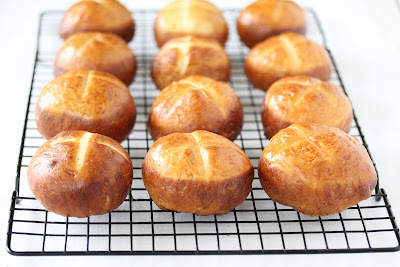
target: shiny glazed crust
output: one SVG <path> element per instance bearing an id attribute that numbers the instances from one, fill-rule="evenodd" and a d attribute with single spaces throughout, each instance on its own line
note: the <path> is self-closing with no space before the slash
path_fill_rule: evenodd
<path id="1" fill-rule="evenodd" d="M 110 33 L 88 32 L 78 33 L 66 39 L 64 43 L 58 52 L 55 59 L 54 70 L 55 76 L 59 76 L 73 70 L 81 69 L 92 70 L 97 70 L 111 73 L 127 85 L 131 84 L 134 78 L 136 70 L 136 62 L 135 57 L 125 41 L 115 34 Z"/>
<path id="2" fill-rule="evenodd" d="M 63 75 L 56 78 L 43 88 L 36 103 L 35 118 L 38 130 L 47 140 L 62 131 L 73 130 L 81 130 L 98 133 L 112 138 L 118 142 L 121 142 L 127 138 L 134 125 L 136 117 L 136 109 L 134 101 L 126 85 L 119 80 L 114 76 L 108 73 L 98 71 L 76 70 Z"/>
<path id="3" fill-rule="evenodd" d="M 228 82 L 230 75 L 230 61 L 228 56 L 221 45 L 217 42 L 211 39 L 199 37 L 187 36 L 173 39 L 164 45 L 159 52 L 153 62 L 151 75 L 157 87 L 161 89 L 169 85 L 173 82 L 187 77 L 191 75 L 201 75 L 220 81 Z"/>
<path id="4" fill-rule="evenodd" d="M 154 30 L 155 37 L 158 47 L 162 47 L 165 43 L 174 38 L 189 35 L 209 38 L 214 39 L 220 43 L 223 47 L 228 37 L 228 27 L 222 12 L 212 4 L 203 0 L 190 0 L 186 1 L 182 0 L 178 0 L 170 3 L 165 7 L 159 11 L 155 21 Z"/>
<path id="5" fill-rule="evenodd" d="M 186 133 L 198 130 L 205 130 L 213 132 L 233 140 L 239 135 L 243 125 L 243 109 L 239 99 L 233 89 L 226 82 L 218 82 L 203 76 L 192 76 L 174 83 L 163 89 L 154 102 L 149 115 L 148 125 L 150 134 L 154 140 L 166 135 L 177 132 Z"/>
<path id="6" fill-rule="evenodd" d="M 104 214 L 118 207 L 124 200 L 130 190 L 133 176 L 132 164 L 128 153 L 114 140 L 106 136 L 80 131 L 66 131 L 59 134 L 42 145 L 35 153 L 28 166 L 28 181 L 33 194 L 46 209 L 63 216 L 70 217 L 85 217 Z"/>
<path id="7" fill-rule="evenodd" d="M 358 140 L 336 128 L 317 124 L 296 123 L 282 130 L 275 135 L 266 146 L 261 156 L 258 167 L 260 181 L 265 191 L 273 201 L 292 207 L 296 210 L 310 216 L 319 216 L 336 214 L 356 204 L 370 196 L 377 183 L 377 176 L 372 162 L 365 148 Z"/>
<path id="8" fill-rule="evenodd" d="M 267 91 L 270 86 L 276 81 L 284 77 L 291 76 L 309 76 L 317 78 L 321 80 L 326 81 L 330 79 L 331 71 L 331 63 L 329 55 L 325 48 L 301 35 L 288 32 L 269 38 L 253 47 L 245 61 L 245 71 L 248 78 L 254 87 Z"/>
<path id="9" fill-rule="evenodd" d="M 243 151 L 236 144 L 221 136 L 205 131 L 196 131 L 192 133 L 176 133 L 160 138 L 153 144 L 145 158 L 142 167 L 142 171 L 144 184 L 151 198 L 161 209 L 192 213 L 200 215 L 223 214 L 227 213 L 245 200 L 251 190 L 254 171 L 250 161 Z"/>
<path id="10" fill-rule="evenodd" d="M 309 77 L 289 77 L 283 78 L 274 83 L 268 90 L 263 101 L 261 109 L 262 122 L 264 127 L 265 136 L 269 139 L 280 130 L 289 126 L 293 123 L 298 122 L 313 123 L 322 124 L 338 128 L 347 133 L 350 131 L 353 118 L 351 103 L 341 89 L 332 83 L 328 82 L 324 82 L 318 79 Z"/>
<path id="11" fill-rule="evenodd" d="M 129 11 L 121 4 L 117 1 L 113 0 L 83 0 L 70 7 L 65 13 L 61 22 L 59 32 L 61 38 L 65 39 L 74 34 L 80 32 L 105 32 L 117 34 L 127 42 L 128 42 L 133 38 L 135 27 L 134 21 Z"/>

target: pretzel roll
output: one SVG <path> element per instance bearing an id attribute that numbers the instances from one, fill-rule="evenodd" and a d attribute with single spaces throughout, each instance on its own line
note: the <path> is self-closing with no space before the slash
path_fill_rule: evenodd
<path id="1" fill-rule="evenodd" d="M 44 207 L 50 211 L 66 217 L 85 217 L 104 214 L 118 207 L 124 200 L 130 190 L 133 176 L 132 162 L 127 152 L 117 142 L 110 138 L 99 134 L 82 131 L 67 131 L 60 133 L 41 146 L 33 156 L 28 166 L 28 181 L 33 194 Z"/>
<path id="2" fill-rule="evenodd" d="M 325 48 L 301 35 L 288 32 L 269 38 L 253 47 L 245 61 L 245 71 L 248 78 L 254 87 L 267 91 L 270 85 L 281 78 L 289 76 L 311 76 L 326 81 L 330 79 L 331 71 L 331 63 L 329 55 Z"/>
<path id="3" fill-rule="evenodd" d="M 296 123 L 278 132 L 269 142 L 262 153 L 259 163 L 258 170 L 261 184 L 266 192 L 273 201 L 289 206 L 302 213 L 311 216 L 321 216 L 339 213 L 365 199 L 369 198 L 377 183 L 377 176 L 372 162 L 365 147 L 355 138 L 336 128 L 324 125 L 303 123 Z"/>
<path id="4" fill-rule="evenodd" d="M 150 111 L 148 125 L 150 134 L 154 140 L 166 135 L 177 132 L 186 133 L 198 130 L 205 130 L 213 132 L 233 140 L 238 136 L 243 125 L 243 109 L 241 103 L 234 90 L 226 82 L 218 82 L 203 76 L 191 76 L 187 78 L 173 83 L 161 91 L 160 95 L 156 98 Z"/>
<path id="5" fill-rule="evenodd" d="M 199 37 L 187 36 L 176 38 L 171 40 L 163 46 L 153 62 L 151 75 L 158 88 L 162 89 L 174 82 L 192 75 L 202 75 L 220 81 L 228 81 L 230 76 L 230 61 L 228 56 L 221 45 L 217 42 L 211 39 Z"/>
<path id="6" fill-rule="evenodd" d="M 142 166 L 143 182 L 150 196 L 160 209 L 191 213 L 201 215 L 224 214 L 229 212 L 245 200 L 252 188 L 252 182 L 254 175 L 254 170 L 248 157 L 236 144 L 221 136 L 207 131 L 196 131 L 191 133 L 175 133 L 158 139 L 151 147 L 145 158 Z"/>
<path id="7" fill-rule="evenodd" d="M 284 32 L 293 32 L 301 34 L 305 34 L 306 28 L 306 21 L 305 14 L 301 7 L 292 1 L 284 0 L 261 0 L 254 2 L 241 11 L 237 21 L 237 31 L 242 41 L 250 48 L 257 44 L 274 35 L 280 34 Z"/>
<path id="8" fill-rule="evenodd" d="M 43 88 L 36 103 L 35 118 L 38 130 L 47 140 L 62 131 L 73 130 L 83 130 L 102 134 L 121 142 L 127 138 L 134 125 L 136 117 L 136 109 L 134 101 L 126 85 L 119 80 L 114 76 L 108 73 L 97 71 L 77 70 L 68 73 L 56 78 Z"/>
<path id="9" fill-rule="evenodd" d="M 101 32 L 107 32 L 117 34 L 127 42 L 131 40 L 134 34 L 135 26 L 134 21 L 129 11 L 121 4 L 115 0 L 83 0 L 70 7 L 65 13 L 61 22 L 59 32 L 61 38 L 65 39 L 74 34 L 80 32 L 90 32 L 94 31 Z"/>
<path id="10" fill-rule="evenodd" d="M 131 84 L 134 78 L 136 70 L 136 62 L 135 57 L 125 41 L 115 34 L 94 32 L 86 32 L 84 33 L 78 33 L 73 35 L 66 40 L 56 55 L 54 66 L 54 72 L 55 76 L 59 76 L 70 71 L 80 69 L 105 71 L 114 75 L 115 76 L 127 85 Z"/>
<path id="11" fill-rule="evenodd" d="M 287 127 L 296 122 L 301 122 L 322 124 L 338 128 L 348 133 L 350 130 L 353 117 L 351 103 L 341 89 L 332 83 L 328 82 L 324 82 L 318 79 L 309 77 L 287 77 L 279 80 L 270 87 L 265 96 L 261 109 L 262 121 L 264 128 L 265 136 L 269 139 L 280 130 Z"/>
<path id="12" fill-rule="evenodd" d="M 170 3 L 159 12 L 156 18 L 154 29 L 155 37 L 158 47 L 162 47 L 165 43 L 171 39 L 187 35 L 190 35 L 214 39 L 220 43 L 223 47 L 228 37 L 228 27 L 222 12 L 217 7 L 205 0 L 179 0 Z"/>

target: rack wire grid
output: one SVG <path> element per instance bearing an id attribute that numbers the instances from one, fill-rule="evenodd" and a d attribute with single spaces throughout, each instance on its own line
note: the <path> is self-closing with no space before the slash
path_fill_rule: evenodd
<path id="1" fill-rule="evenodd" d="M 201 216 L 160 210 L 149 197 L 142 180 L 141 163 L 153 142 L 148 132 L 146 122 L 151 105 L 159 93 L 149 75 L 151 63 L 158 50 L 155 43 L 152 29 L 156 11 L 134 11 L 137 28 L 135 39 L 129 44 L 137 58 L 138 68 L 135 80 L 130 89 L 137 106 L 137 118 L 134 130 L 122 145 L 130 154 L 133 164 L 134 177 L 131 192 L 119 208 L 107 214 L 82 219 L 61 217 L 44 209 L 31 193 L 27 180 L 27 166 L 33 154 L 45 141 L 37 131 L 34 115 L 35 104 L 42 87 L 53 79 L 53 63 L 55 55 L 62 42 L 58 35 L 58 28 L 63 11 L 48 11 L 41 14 L 37 43 L 37 50 L 17 170 L 16 187 L 12 195 L 7 242 L 8 252 L 14 255 L 116 255 L 127 254 L 150 255 L 165 254 L 172 255 L 195 254 L 244 254 L 325 253 L 397 251 L 400 249 L 400 236 L 386 192 L 377 185 L 375 192 L 370 198 L 337 215 L 318 217 L 309 217 L 299 213 L 289 207 L 273 202 L 262 189 L 257 172 L 258 159 L 268 141 L 263 134 L 260 113 L 260 106 L 265 92 L 252 88 L 243 72 L 243 62 L 249 50 L 240 41 L 236 32 L 235 21 L 239 10 L 223 10 L 230 29 L 229 39 L 225 48 L 230 57 L 232 71 L 230 83 L 241 100 L 244 110 L 244 123 L 242 132 L 235 142 L 246 152 L 255 168 L 255 177 L 252 191 L 244 202 L 228 214 L 217 216 Z M 326 47 L 325 37 L 316 14 L 310 9 L 306 9 L 308 37 Z M 350 134 L 356 137 L 368 148 L 355 115 Z M 332 82 L 345 90 L 335 62 L 331 55 L 333 67 Z"/>

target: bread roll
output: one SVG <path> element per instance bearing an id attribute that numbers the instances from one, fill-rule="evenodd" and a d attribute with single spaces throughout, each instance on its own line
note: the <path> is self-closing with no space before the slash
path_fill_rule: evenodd
<path id="1" fill-rule="evenodd" d="M 273 201 L 289 206 L 302 213 L 311 216 L 321 216 L 339 213 L 365 199 L 369 198 L 377 183 L 377 176 L 372 162 L 364 146 L 355 138 L 334 127 L 316 124 L 296 123 L 278 132 L 270 141 L 265 148 L 261 156 L 258 167 L 260 181 L 265 191 Z"/>
<path id="2" fill-rule="evenodd" d="M 124 200 L 130 190 L 133 176 L 132 162 L 127 152 L 115 141 L 108 137 L 98 134 L 81 131 L 67 131 L 60 133 L 41 146 L 35 153 L 28 166 L 28 182 L 33 193 L 40 203 L 48 210 L 66 217 L 85 217 L 104 214 L 118 207 Z"/>
<path id="3" fill-rule="evenodd" d="M 235 144 L 222 136 L 206 131 L 197 131 L 190 133 L 176 133 L 160 138 L 152 145 L 145 158 L 142 167 L 143 182 L 153 201 L 163 210 L 171 210 L 201 215 L 224 214 L 230 211 L 245 200 L 252 188 L 252 182 L 254 175 L 254 169 L 245 153 Z"/>
<path id="4" fill-rule="evenodd" d="M 282 0 L 261 0 L 254 2 L 241 11 L 237 21 L 237 31 L 242 41 L 250 48 L 257 44 L 274 35 L 280 34 L 284 32 L 293 32 L 301 34 L 305 34 L 306 28 L 306 21 L 305 14 L 301 7 L 292 1 Z"/>
<path id="5" fill-rule="evenodd" d="M 263 101 L 261 111 L 262 121 L 264 128 L 265 136 L 269 139 L 280 130 L 287 127 L 296 122 L 301 122 L 322 124 L 338 128 L 348 133 L 350 130 L 353 117 L 351 103 L 341 89 L 332 83 L 328 82 L 324 82 L 315 78 L 297 76 L 299 77 L 289 77 L 283 78 L 274 83 L 268 90 Z"/>
<path id="6" fill-rule="evenodd" d="M 136 70 L 136 62 L 135 57 L 125 41 L 115 34 L 94 32 L 87 32 L 83 33 L 77 33 L 68 38 L 58 52 L 55 59 L 54 68 L 55 76 L 59 76 L 70 71 L 80 69 L 105 71 L 114 75 L 115 76 L 127 85 L 131 84 L 134 78 Z"/>
<path id="7" fill-rule="evenodd" d="M 129 11 L 121 4 L 115 0 L 83 0 L 70 7 L 65 13 L 61 22 L 59 32 L 61 38 L 65 39 L 74 34 L 80 32 L 91 32 L 95 31 L 100 32 L 107 32 L 117 34 L 127 42 L 128 42 L 133 38 L 135 27 L 134 21 Z"/>
<path id="8" fill-rule="evenodd" d="M 281 78 L 289 76 L 311 76 L 326 81 L 330 79 L 331 71 L 331 63 L 329 55 L 325 48 L 301 35 L 288 32 L 269 38 L 253 47 L 245 61 L 245 71 L 248 78 L 254 87 L 267 91 L 270 85 Z"/>
<path id="9" fill-rule="evenodd" d="M 230 75 L 230 61 L 228 56 L 221 45 L 217 42 L 211 39 L 199 37 L 187 36 L 176 38 L 171 40 L 163 46 L 153 62 L 151 75 L 158 88 L 162 89 L 174 82 L 192 75 L 201 75 L 220 81 L 228 82 Z"/>
<path id="10" fill-rule="evenodd" d="M 43 88 L 36 103 L 35 117 L 38 130 L 47 140 L 62 131 L 71 130 L 83 130 L 102 134 L 110 137 L 120 142 L 127 138 L 134 125 L 136 117 L 136 109 L 134 101 L 127 87 L 113 75 L 104 72 L 83 70 L 76 70 L 63 75 L 55 79 Z"/>
<path id="11" fill-rule="evenodd" d="M 171 39 L 187 35 L 190 35 L 214 39 L 220 43 L 223 47 L 227 39 L 228 35 L 228 27 L 222 12 L 212 4 L 204 0 L 179 0 L 170 3 L 160 11 L 157 15 L 154 27 L 155 38 L 159 48 L 162 47 L 165 43 Z"/>
<path id="12" fill-rule="evenodd" d="M 191 76 L 187 78 L 173 83 L 162 90 L 160 95 L 156 98 L 150 112 L 148 124 L 150 134 L 154 140 L 171 133 L 179 132 L 186 133 L 198 130 L 205 130 L 213 132 L 226 137 L 233 141 L 239 134 L 243 125 L 243 109 L 239 99 L 233 89 L 226 82 L 218 82 L 203 76 Z"/>

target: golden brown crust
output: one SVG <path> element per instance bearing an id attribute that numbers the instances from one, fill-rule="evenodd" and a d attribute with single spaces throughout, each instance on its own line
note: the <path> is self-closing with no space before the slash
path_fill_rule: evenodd
<path id="1" fill-rule="evenodd" d="M 223 47 L 228 37 L 228 26 L 221 11 L 211 3 L 203 0 L 191 0 L 187 1 L 179 0 L 170 3 L 165 7 L 159 11 L 155 21 L 154 30 L 155 37 L 158 47 L 162 47 L 166 42 L 174 38 L 189 35 L 214 39 L 220 43 Z"/>
<path id="2" fill-rule="evenodd" d="M 153 62 L 151 75 L 156 85 L 160 90 L 174 82 L 192 75 L 201 75 L 220 81 L 228 82 L 230 75 L 230 61 L 228 56 L 221 45 L 217 42 L 211 39 L 191 36 L 186 36 L 184 37 L 174 38 L 164 45 L 159 52 Z"/>
<path id="3" fill-rule="evenodd" d="M 127 138 L 134 125 L 136 117 L 136 109 L 134 101 L 126 85 L 124 84 L 114 76 L 108 73 L 97 71 L 77 70 L 68 73 L 56 78 L 43 88 L 36 103 L 35 118 L 38 130 L 47 140 L 62 131 L 73 130 L 81 130 L 98 133 L 110 137 L 119 142 L 121 142 Z"/>
<path id="4" fill-rule="evenodd" d="M 241 11 L 237 21 L 237 27 L 238 33 L 242 41 L 250 48 L 259 43 L 272 36 L 280 34 L 284 32 L 293 32 L 304 35 L 306 30 L 306 21 L 305 14 L 301 7 L 292 1 L 282 0 L 260 0 L 251 4 Z"/>
<path id="5" fill-rule="evenodd" d="M 223 214 L 227 213 L 243 202 L 251 190 L 254 171 L 250 161 L 243 151 L 235 144 L 224 137 L 205 131 L 196 131 L 192 133 L 176 133 L 160 138 L 153 144 L 145 158 L 142 167 L 143 180 L 151 198 L 161 209 L 192 213 L 200 215 Z"/>
<path id="6" fill-rule="evenodd" d="M 282 130 L 275 135 L 266 146 L 260 158 L 258 169 L 261 183 L 265 191 L 273 201 L 292 207 L 296 210 L 310 216 L 319 216 L 336 214 L 356 204 L 370 196 L 377 183 L 377 176 L 372 162 L 364 146 L 355 138 L 336 128 L 317 124 L 296 123 Z"/>
<path id="7" fill-rule="evenodd" d="M 124 200 L 130 190 L 133 176 L 132 163 L 128 154 L 117 142 L 107 136 L 80 131 L 68 131 L 61 133 L 49 140 L 38 149 L 31 160 L 28 167 L 28 182 L 33 193 L 43 206 L 50 211 L 66 217 L 85 217 L 104 214 L 118 207 Z"/>
<path id="8" fill-rule="evenodd" d="M 283 78 L 274 83 L 268 90 L 263 101 L 261 109 L 262 122 L 264 127 L 265 135 L 268 139 L 272 138 L 278 131 L 291 125 L 296 122 L 301 122 L 322 124 L 338 128 L 347 133 L 350 131 L 353 117 L 351 103 L 341 89 L 332 83 L 328 82 L 324 82 L 318 79 L 304 76 L 299 76 L 295 77 L 289 77 Z"/>
<path id="9" fill-rule="evenodd" d="M 73 70 L 81 69 L 92 70 L 97 70 L 111 73 L 127 85 L 131 84 L 134 78 L 136 70 L 136 60 L 134 55 L 125 41 L 115 34 L 110 33 L 88 32 L 77 33 L 68 38 L 58 52 L 55 59 L 54 68 L 54 72 L 55 76 L 59 76 Z"/>
<path id="10" fill-rule="evenodd" d="M 128 42 L 133 38 L 135 27 L 134 21 L 129 11 L 121 4 L 115 0 L 83 0 L 70 7 L 65 13 L 61 22 L 59 33 L 61 38 L 65 39 L 74 34 L 80 32 L 105 32 L 117 34 L 127 42 Z"/>
<path id="11" fill-rule="evenodd" d="M 270 85 L 281 78 L 291 76 L 309 76 L 317 78 L 321 80 L 326 81 L 330 79 L 331 71 L 331 63 L 329 55 L 325 48 L 301 35 L 288 32 L 267 39 L 253 47 L 245 61 L 245 71 L 248 78 L 254 87 L 267 91 Z"/>
<path id="12" fill-rule="evenodd" d="M 206 77 L 195 75 L 171 84 L 171 85 L 163 89 L 154 102 L 150 112 L 148 124 L 150 134 L 154 140 L 171 133 L 179 132 L 186 133 L 198 130 L 207 130 L 224 136 L 231 140 L 235 140 L 242 128 L 243 124 L 243 109 L 239 99 L 233 89 L 226 82 L 218 82 Z"/>

